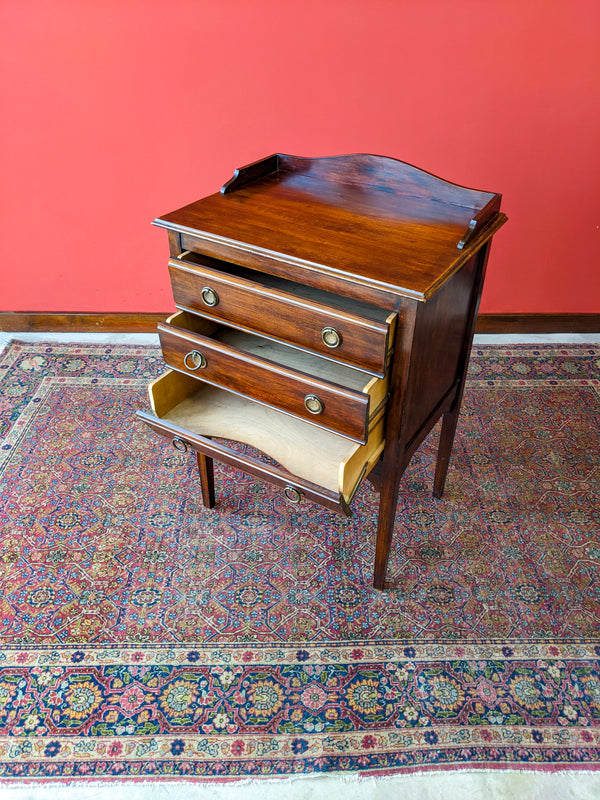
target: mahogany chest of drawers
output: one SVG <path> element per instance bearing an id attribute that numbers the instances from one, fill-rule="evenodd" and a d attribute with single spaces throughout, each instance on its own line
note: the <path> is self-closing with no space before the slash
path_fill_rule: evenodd
<path id="1" fill-rule="evenodd" d="M 238 170 L 221 191 L 160 218 L 154 223 L 168 230 L 170 247 L 169 269 L 177 312 L 158 328 L 167 371 L 149 387 L 152 412 L 137 415 L 156 432 L 170 438 L 177 449 L 196 451 L 204 505 L 214 507 L 213 458 L 278 485 L 291 503 L 315 502 L 347 515 L 360 481 L 369 478 L 380 494 L 373 586 L 383 589 L 400 479 L 413 453 L 441 417 L 442 423 L 433 493 L 442 496 L 459 410 L 491 238 L 507 219 L 500 211 L 500 195 L 463 188 L 392 158 L 362 155 L 309 159 L 277 154 Z"/>

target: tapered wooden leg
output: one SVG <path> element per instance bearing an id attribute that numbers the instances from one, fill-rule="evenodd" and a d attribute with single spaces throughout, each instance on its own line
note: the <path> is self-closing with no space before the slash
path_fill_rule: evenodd
<path id="1" fill-rule="evenodd" d="M 456 430 L 460 411 L 460 402 L 457 402 L 454 408 L 444 414 L 442 420 L 442 426 L 440 436 L 434 481 L 433 496 L 437 498 L 441 498 L 443 494 L 450 459 Z"/>
<path id="2" fill-rule="evenodd" d="M 471 304 L 463 341 L 458 374 L 460 382 L 455 399 L 450 410 L 444 414 L 442 423 L 434 483 L 433 496 L 437 498 L 442 497 L 460 411 L 468 366 L 479 306 L 480 296 L 485 274 L 491 240 L 489 240 L 478 252 L 474 257 L 476 261 L 476 278 L 473 286 Z"/>
<path id="3" fill-rule="evenodd" d="M 392 497 L 389 502 L 384 502 L 383 491 L 379 511 L 376 545 L 375 564 L 373 580 L 373 587 L 378 590 L 383 590 L 385 582 L 386 572 L 394 525 L 395 517 L 395 508 L 390 508 Z M 397 488 L 394 495 L 397 500 Z"/>
<path id="4" fill-rule="evenodd" d="M 395 356 L 390 377 L 390 393 L 383 459 L 374 482 L 379 485 L 380 497 L 373 582 L 373 587 L 378 590 L 384 589 L 386 571 L 394 525 L 400 480 L 410 458 L 406 454 L 406 443 L 401 435 L 403 410 L 409 371 L 418 304 L 414 302 L 404 302 L 399 314 L 395 337 Z"/>
<path id="5" fill-rule="evenodd" d="M 213 459 L 197 451 L 197 459 L 201 485 L 202 499 L 203 505 L 208 508 L 213 508 L 215 504 L 214 479 L 214 472 Z"/>
<path id="6" fill-rule="evenodd" d="M 385 582 L 386 572 L 395 520 L 400 480 L 407 464 L 399 464 L 396 469 L 393 463 L 386 465 L 385 454 L 380 486 L 380 499 L 377 531 L 373 587 L 378 590 L 383 590 Z"/>

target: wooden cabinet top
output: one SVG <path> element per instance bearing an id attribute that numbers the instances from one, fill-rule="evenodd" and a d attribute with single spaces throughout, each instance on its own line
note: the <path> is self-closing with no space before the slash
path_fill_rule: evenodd
<path id="1" fill-rule="evenodd" d="M 240 169 L 218 192 L 156 219 L 155 224 L 191 238 L 197 251 L 245 266 L 256 266 L 257 262 L 269 272 L 268 262 L 289 266 L 289 274 L 302 281 L 315 272 L 338 277 L 395 294 L 426 301 L 507 219 L 499 210 L 501 195 L 460 187 L 398 160 L 367 154 L 308 159 L 277 153 Z"/>

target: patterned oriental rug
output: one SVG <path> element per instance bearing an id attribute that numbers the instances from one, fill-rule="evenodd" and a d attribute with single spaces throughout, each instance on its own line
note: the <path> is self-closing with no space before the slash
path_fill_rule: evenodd
<path id="1" fill-rule="evenodd" d="M 224 466 L 216 466 L 217 509 L 202 507 L 194 456 L 181 454 L 134 419 L 136 409 L 147 407 L 146 384 L 164 370 L 157 347 L 13 342 L 0 358 L 0 781 L 152 778 L 233 778 L 341 771 L 379 774 L 446 767 L 598 768 L 600 757 L 600 346 L 482 346 L 473 351 L 465 399 L 444 500 L 431 498 L 437 429 L 416 455 L 403 480 L 386 592 L 371 589 L 377 495 L 368 483 L 356 494 L 351 520 L 313 506 L 290 507 L 277 490 Z"/>

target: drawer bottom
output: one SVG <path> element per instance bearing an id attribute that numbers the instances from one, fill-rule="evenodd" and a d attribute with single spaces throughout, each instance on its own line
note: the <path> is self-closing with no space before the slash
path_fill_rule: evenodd
<path id="1" fill-rule="evenodd" d="M 384 420 L 377 422 L 371 430 L 366 444 L 361 445 L 337 434 L 321 429 L 271 408 L 215 387 L 203 384 L 187 375 L 171 370 L 149 386 L 150 400 L 155 416 L 139 413 L 140 418 L 157 432 L 187 442 L 192 448 L 256 474 L 257 469 L 248 469 L 249 465 L 257 467 L 262 477 L 278 484 L 304 488 L 306 497 L 348 513 L 347 507 L 360 483 L 378 461 L 384 446 Z M 247 444 L 265 454 L 283 468 L 282 470 L 213 441 L 213 437 Z"/>

